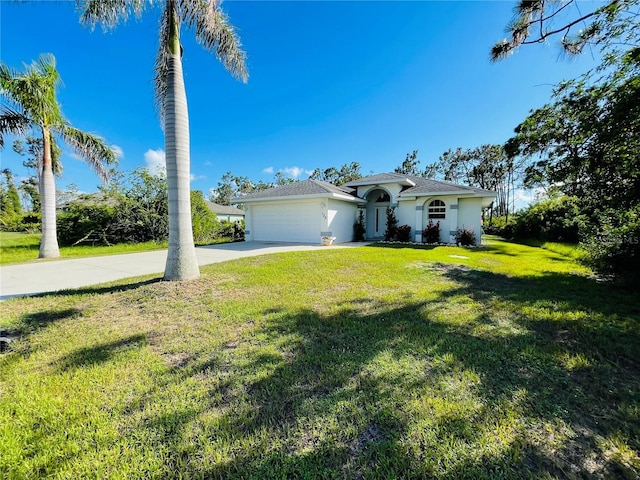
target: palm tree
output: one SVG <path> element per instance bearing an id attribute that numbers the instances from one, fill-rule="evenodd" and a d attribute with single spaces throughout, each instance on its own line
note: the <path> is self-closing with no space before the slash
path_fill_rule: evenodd
<path id="1" fill-rule="evenodd" d="M 39 165 L 42 221 L 42 236 L 39 254 L 39 258 L 52 258 L 60 256 L 56 230 L 56 212 L 55 185 L 52 153 L 56 152 L 56 135 L 64 142 L 97 173 L 102 181 L 108 181 L 108 174 L 105 165 L 114 164 L 117 160 L 116 153 L 106 145 L 102 138 L 73 127 L 63 115 L 56 97 L 56 88 L 61 83 L 54 56 L 50 54 L 44 54 L 30 65 L 25 65 L 25 72 L 17 72 L 0 62 L 0 94 L 3 100 L 0 110 L 0 147 L 4 145 L 4 134 L 12 134 L 23 135 L 32 129 L 42 140 L 42 161 Z"/>
<path id="2" fill-rule="evenodd" d="M 245 55 L 234 29 L 216 1 L 198 0 L 168 0 L 161 2 L 154 0 L 76 0 L 81 12 L 82 23 L 93 27 L 99 23 L 108 28 L 114 28 L 121 20 L 125 20 L 131 15 L 140 16 L 146 7 L 161 3 L 163 10 L 159 26 L 160 43 L 155 64 L 155 97 L 161 120 L 164 124 L 169 210 L 169 249 L 164 276 L 164 280 L 186 280 L 198 278 L 199 272 L 195 252 L 191 220 L 190 191 L 190 163 L 188 113 L 182 70 L 180 34 L 181 24 L 194 29 L 196 38 L 206 50 L 213 51 L 218 59 L 233 76 L 246 82 L 248 76 L 245 64 Z"/>

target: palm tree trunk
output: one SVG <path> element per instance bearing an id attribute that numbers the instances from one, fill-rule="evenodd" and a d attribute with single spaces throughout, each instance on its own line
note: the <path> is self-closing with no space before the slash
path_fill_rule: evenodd
<path id="1" fill-rule="evenodd" d="M 169 247 L 164 279 L 171 281 L 196 279 L 200 275 L 195 252 L 192 227 L 190 197 L 190 162 L 188 112 L 182 69 L 178 27 L 174 12 L 172 22 L 176 31 L 168 46 L 171 53 L 167 85 L 167 93 L 164 107 L 165 121 L 165 143 L 168 193 L 169 223 Z"/>
<path id="2" fill-rule="evenodd" d="M 42 227 L 42 235 L 39 253 L 39 258 L 55 258 L 60 256 L 57 238 L 56 221 L 56 198 L 55 183 L 52 166 L 51 147 L 50 133 L 47 128 L 42 127 L 43 143 L 43 156 L 42 171 L 40 177 L 41 203 Z"/>

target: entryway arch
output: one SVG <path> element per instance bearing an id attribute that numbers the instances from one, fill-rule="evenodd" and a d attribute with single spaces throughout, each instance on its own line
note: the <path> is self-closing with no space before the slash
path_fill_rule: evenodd
<path id="1" fill-rule="evenodd" d="M 386 229 L 386 211 L 391 203 L 391 193 L 382 187 L 375 187 L 368 192 L 365 196 L 366 203 L 366 237 L 369 239 L 382 238 Z"/>

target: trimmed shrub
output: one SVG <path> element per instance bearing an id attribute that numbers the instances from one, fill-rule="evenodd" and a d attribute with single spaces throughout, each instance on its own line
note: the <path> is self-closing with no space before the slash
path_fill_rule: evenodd
<path id="1" fill-rule="evenodd" d="M 366 231 L 365 222 L 365 217 L 364 212 L 361 208 L 358 213 L 358 218 L 354 225 L 354 241 L 359 242 L 365 240 Z"/>
<path id="2" fill-rule="evenodd" d="M 403 242 L 410 242 L 411 240 L 411 231 L 412 227 L 409 225 L 403 225 L 399 227 L 398 226 L 396 237 L 398 241 Z"/>
<path id="3" fill-rule="evenodd" d="M 397 223 L 398 223 L 394 208 L 390 207 L 387 207 L 386 212 L 387 223 L 386 230 L 384 234 L 385 241 L 389 241 L 396 240 L 397 232 Z"/>
<path id="4" fill-rule="evenodd" d="M 427 226 L 422 232 L 422 243 L 440 243 L 440 225 L 439 221 L 434 224 L 432 220 L 430 219 Z"/>
<path id="5" fill-rule="evenodd" d="M 470 229 L 461 228 L 456 231 L 455 236 L 456 245 L 461 246 L 472 246 L 476 244 L 476 239 L 474 231 Z"/>

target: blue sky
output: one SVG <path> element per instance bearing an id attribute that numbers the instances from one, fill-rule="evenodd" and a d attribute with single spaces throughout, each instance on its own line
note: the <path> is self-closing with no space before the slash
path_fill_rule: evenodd
<path id="1" fill-rule="evenodd" d="M 596 65 L 590 53 L 573 60 L 562 57 L 557 43 L 522 48 L 518 53 L 499 63 L 489 62 L 489 48 L 504 35 L 515 1 L 304 2 L 227 1 L 222 5 L 237 29 L 248 55 L 249 82 L 245 84 L 233 79 L 214 58 L 197 45 L 189 31 L 183 30 L 185 80 L 190 111 L 192 188 L 208 192 L 226 171 L 269 182 L 277 171 L 303 179 L 316 167 L 325 168 L 358 161 L 364 174 L 391 171 L 401 163 L 407 153 L 418 148 L 421 167 L 433 162 L 448 148 L 471 148 L 484 143 L 504 143 L 530 110 L 549 101 L 552 86 L 563 79 L 572 78 Z M 164 155 L 164 140 L 154 108 L 152 84 L 159 10 L 148 10 L 141 20 L 132 20 L 106 33 L 81 27 L 72 1 L 0 2 L 1 60 L 17 69 L 46 52 L 54 53 L 64 85 L 58 95 L 67 118 L 78 128 L 97 133 L 123 152 L 119 168 L 125 171 L 159 162 Z M 100 181 L 82 162 L 65 152 L 63 177 L 58 180 L 59 189 L 73 183 L 82 191 L 95 191 Z M 12 152 L 9 141 L 1 154 L 2 168 L 11 168 L 18 176 L 26 175 L 20 158 Z M 590 2 L 583 2 L 582 8 L 588 11 Z"/>

